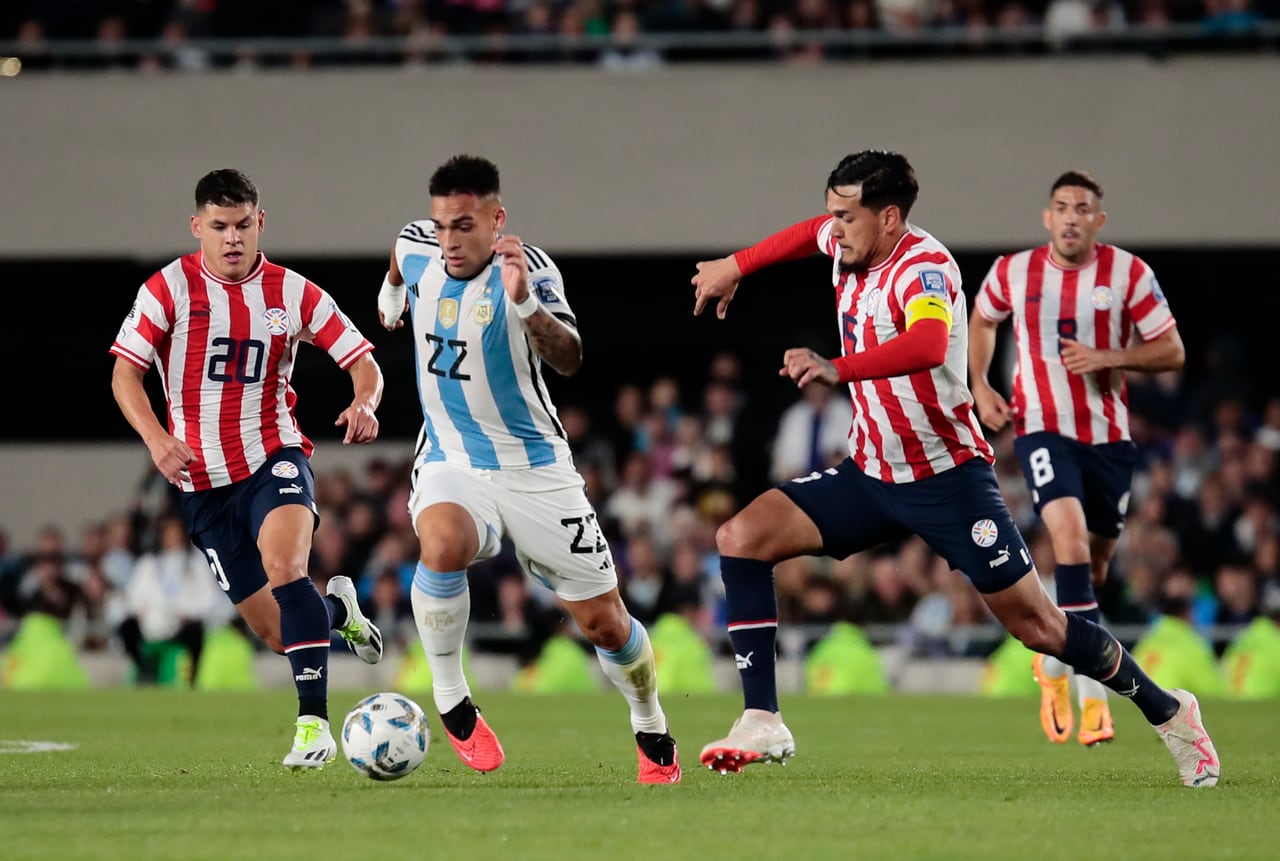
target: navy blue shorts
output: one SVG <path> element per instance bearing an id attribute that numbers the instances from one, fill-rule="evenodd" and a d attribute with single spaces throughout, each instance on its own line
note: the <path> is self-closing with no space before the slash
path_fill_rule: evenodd
<path id="1" fill-rule="evenodd" d="M 181 494 L 181 506 L 187 529 L 193 543 L 205 553 L 218 583 L 235 605 L 249 597 L 268 583 L 257 545 L 257 537 L 263 522 L 271 510 L 286 504 L 304 504 L 316 513 L 313 475 L 309 460 L 300 448 L 286 448 L 274 454 L 248 479 L 227 486 Z"/>
<path id="2" fill-rule="evenodd" d="M 1014 446 L 1038 513 L 1044 504 L 1058 498 L 1073 497 L 1081 501 L 1089 533 L 1108 538 L 1118 538 L 1123 528 L 1128 506 L 1130 489 L 1137 462 L 1137 450 L 1134 443 L 1127 441 L 1097 445 L 1088 445 L 1052 432 L 1036 432 L 1015 439 Z"/>
<path id="3" fill-rule="evenodd" d="M 835 468 L 789 481 L 778 487 L 816 523 L 823 540 L 823 554 L 840 559 L 882 543 L 918 534 L 934 551 L 967 576 L 981 593 L 994 593 L 1012 585 L 1032 569 L 1030 555 L 1008 512 L 990 464 L 976 458 L 952 469 L 912 483 L 893 484 L 870 478 L 848 457 Z"/>

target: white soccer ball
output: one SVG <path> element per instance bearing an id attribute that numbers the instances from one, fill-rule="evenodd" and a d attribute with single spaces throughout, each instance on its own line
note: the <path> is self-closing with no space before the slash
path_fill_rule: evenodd
<path id="1" fill-rule="evenodd" d="M 374 780 L 389 781 L 405 777 L 421 765 L 427 753 L 429 744 L 429 727 L 425 713 L 415 702 L 399 693 L 380 692 L 360 700 L 344 719 L 341 734 L 343 748 L 347 761 L 359 772 Z"/>

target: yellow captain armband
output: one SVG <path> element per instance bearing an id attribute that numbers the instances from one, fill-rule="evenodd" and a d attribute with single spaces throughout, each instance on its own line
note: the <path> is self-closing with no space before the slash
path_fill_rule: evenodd
<path id="1" fill-rule="evenodd" d="M 939 297 L 930 295 L 918 295 L 907 304 L 906 311 L 906 325 L 907 331 L 919 321 L 927 319 L 935 319 L 943 321 L 949 330 L 953 321 L 952 310 L 948 302 Z"/>

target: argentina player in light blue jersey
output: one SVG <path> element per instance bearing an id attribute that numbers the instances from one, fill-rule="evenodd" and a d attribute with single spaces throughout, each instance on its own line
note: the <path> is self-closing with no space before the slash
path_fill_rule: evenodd
<path id="1" fill-rule="evenodd" d="M 470 610 L 467 567 L 499 552 L 503 535 L 510 536 L 526 574 L 556 592 L 596 651 L 605 674 L 629 702 L 641 783 L 677 783 L 681 777 L 676 747 L 658 698 L 654 656 L 646 630 L 622 604 L 612 559 L 541 375 L 543 363 L 568 377 L 582 365 L 582 345 L 559 271 L 545 252 L 503 232 L 508 217 L 500 197 L 499 169 L 487 159 L 459 154 L 438 168 L 430 179 L 431 217 L 405 225 L 397 238 L 379 298 L 379 316 L 386 329 L 400 329 L 404 310 L 409 310 L 424 421 L 417 448 L 409 508 L 421 547 L 412 594 L 414 617 L 432 674 L 434 701 L 452 746 L 465 765 L 483 772 L 498 768 L 505 757 L 499 741 L 472 701 L 460 658 Z"/>

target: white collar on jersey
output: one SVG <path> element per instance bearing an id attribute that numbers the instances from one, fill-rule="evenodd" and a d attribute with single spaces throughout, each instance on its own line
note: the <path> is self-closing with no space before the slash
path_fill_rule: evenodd
<path id="1" fill-rule="evenodd" d="M 245 277 L 236 281 L 228 281 L 214 274 L 205 264 L 202 251 L 198 253 L 201 271 L 208 278 L 221 284 L 232 286 L 242 284 L 255 279 L 261 272 L 267 262 L 264 252 L 259 251 L 255 265 Z"/>

